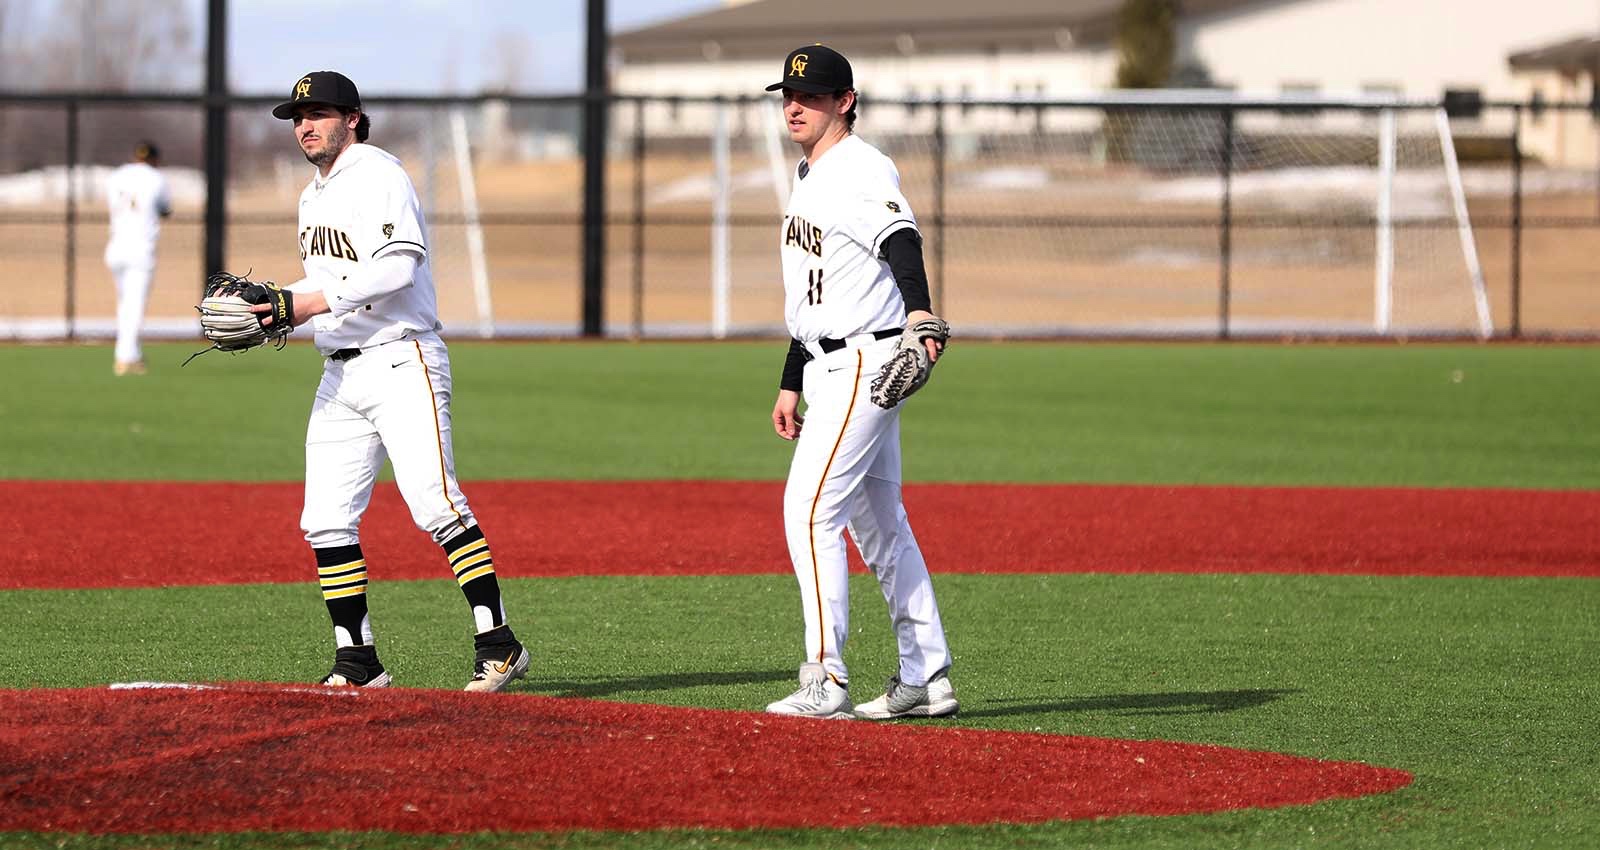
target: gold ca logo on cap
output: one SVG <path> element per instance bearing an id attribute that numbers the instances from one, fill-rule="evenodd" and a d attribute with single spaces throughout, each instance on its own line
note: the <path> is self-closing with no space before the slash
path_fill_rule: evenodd
<path id="1" fill-rule="evenodd" d="M 300 80 L 296 87 L 295 96 L 296 100 L 309 97 L 311 93 L 311 81 L 309 77 L 305 77 Z"/>
<path id="2" fill-rule="evenodd" d="M 791 61 L 791 67 L 790 76 L 799 77 L 804 78 L 804 73 L 810 57 L 806 54 L 796 54 Z"/>

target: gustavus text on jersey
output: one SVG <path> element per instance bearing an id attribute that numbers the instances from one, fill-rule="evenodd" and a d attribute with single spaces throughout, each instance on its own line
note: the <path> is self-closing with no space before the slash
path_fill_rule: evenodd
<path id="1" fill-rule="evenodd" d="M 823 233 L 821 229 L 798 216 L 791 216 L 788 220 L 784 242 L 784 247 L 794 245 L 818 257 L 822 256 Z"/>
<path id="2" fill-rule="evenodd" d="M 302 260 L 314 256 L 326 256 L 354 261 L 359 261 L 359 257 L 348 235 L 342 231 L 326 226 L 308 226 L 299 233 L 300 251 Z"/>

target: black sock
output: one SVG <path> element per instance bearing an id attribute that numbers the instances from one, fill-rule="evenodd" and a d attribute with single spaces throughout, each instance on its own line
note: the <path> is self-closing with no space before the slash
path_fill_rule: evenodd
<path id="1" fill-rule="evenodd" d="M 475 525 L 441 544 L 447 556 L 452 570 L 473 613 L 476 632 L 484 633 L 503 627 L 506 621 L 502 598 L 488 544 L 479 527 Z"/>
<path id="2" fill-rule="evenodd" d="M 368 617 L 366 565 L 359 544 L 314 549 L 317 561 L 321 591 L 334 628 L 337 647 L 370 645 L 372 638 Z"/>

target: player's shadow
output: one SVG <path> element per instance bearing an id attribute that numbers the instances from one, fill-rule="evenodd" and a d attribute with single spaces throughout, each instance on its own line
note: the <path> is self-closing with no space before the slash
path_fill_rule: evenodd
<path id="1" fill-rule="evenodd" d="M 702 686 L 718 686 L 793 682 L 795 675 L 794 670 L 772 670 L 768 671 L 732 671 L 664 674 L 632 677 L 621 676 L 613 677 L 608 676 L 572 681 L 537 681 L 532 689 L 554 696 L 588 698 L 597 698 L 625 692 L 672 690 Z"/>
<path id="2" fill-rule="evenodd" d="M 982 707 L 963 707 L 960 712 L 962 718 L 991 717 L 1078 712 L 1097 712 L 1124 715 L 1168 715 L 1211 714 L 1255 708 L 1292 694 L 1299 693 L 1298 689 L 1248 689 L 1224 691 L 1105 695 L 1041 703 L 1037 697 L 983 701 Z"/>

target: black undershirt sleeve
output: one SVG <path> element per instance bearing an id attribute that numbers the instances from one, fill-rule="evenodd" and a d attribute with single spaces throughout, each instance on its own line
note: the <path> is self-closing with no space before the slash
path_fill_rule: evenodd
<path id="1" fill-rule="evenodd" d="M 880 250 L 880 257 L 887 262 L 906 307 L 907 313 L 919 310 L 932 312 L 931 302 L 923 260 L 920 235 L 914 230 L 904 227 L 885 239 Z"/>
<path id="2" fill-rule="evenodd" d="M 807 358 L 807 353 L 802 343 L 797 340 L 791 339 L 791 343 L 787 352 L 780 383 L 780 389 L 798 392 L 802 391 L 803 385 L 803 371 Z"/>

